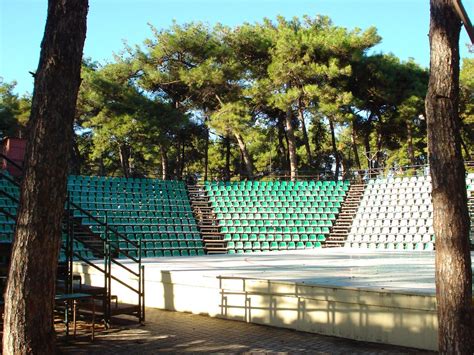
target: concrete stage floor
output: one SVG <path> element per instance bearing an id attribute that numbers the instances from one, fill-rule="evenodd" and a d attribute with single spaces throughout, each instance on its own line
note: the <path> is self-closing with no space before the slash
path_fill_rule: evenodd
<path id="1" fill-rule="evenodd" d="M 148 258 L 142 260 L 145 267 L 145 306 L 162 309 L 208 315 L 216 317 L 366 341 L 405 346 L 431 350 L 437 350 L 437 318 L 434 275 L 434 252 L 398 251 L 374 251 L 359 249 L 337 248 L 235 255 L 217 255 L 190 257 Z M 81 274 L 85 283 L 99 286 L 103 284 L 104 276 L 85 264 L 75 263 L 75 272 Z M 112 294 L 117 295 L 120 301 L 131 303 L 137 302 L 137 296 L 121 284 L 112 281 Z M 137 285 L 137 280 L 113 264 L 112 273 L 130 285 Z M 132 269 L 135 265 L 124 262 Z"/>
<path id="2" fill-rule="evenodd" d="M 435 295 L 434 270 L 434 252 L 394 251 L 371 251 L 360 249 L 334 248 L 330 249 L 308 250 L 235 255 L 215 255 L 196 257 L 146 258 L 143 263 L 146 268 L 146 273 L 149 278 L 156 272 L 167 271 L 172 272 L 175 276 L 185 272 L 188 276 L 211 278 L 227 277 L 280 281 L 301 284 L 361 289 L 370 290 L 427 294 Z M 470 255 L 474 258 L 474 253 Z"/>

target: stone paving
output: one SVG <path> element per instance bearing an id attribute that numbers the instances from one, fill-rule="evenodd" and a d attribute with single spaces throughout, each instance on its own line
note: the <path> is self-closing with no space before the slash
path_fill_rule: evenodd
<path id="1" fill-rule="evenodd" d="M 180 352 L 225 353 L 252 353 L 256 352 L 275 353 L 335 353 L 346 354 L 350 353 L 365 354 L 398 354 L 423 352 L 412 349 L 394 346 L 362 342 L 339 338 L 270 327 L 185 313 L 164 311 L 156 309 L 148 308 L 146 312 L 146 320 L 145 325 L 141 326 L 134 323 L 123 323 L 107 331 L 98 331 L 94 342 L 90 343 L 90 337 L 86 336 L 78 337 L 77 341 L 68 343 L 59 341 L 60 351 L 65 354 L 153 354 L 159 352 L 175 353 Z"/>

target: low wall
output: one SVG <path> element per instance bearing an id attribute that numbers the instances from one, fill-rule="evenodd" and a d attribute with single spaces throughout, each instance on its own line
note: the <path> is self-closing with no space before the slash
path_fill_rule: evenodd
<path id="1" fill-rule="evenodd" d="M 175 311 L 203 314 L 211 316 L 346 338 L 432 350 L 437 350 L 437 320 L 435 295 L 382 291 L 345 287 L 334 287 L 239 277 L 224 277 L 203 274 L 198 271 L 167 271 L 148 265 L 145 274 L 145 306 Z M 76 273 L 81 274 L 85 283 L 98 286 L 103 286 L 103 276 L 94 269 L 87 265 L 76 263 L 74 267 Z M 138 299 L 134 293 L 116 282 L 112 282 L 112 294 L 117 295 L 120 302 L 137 303 Z M 114 272 L 121 280 L 127 280 L 128 274 Z M 127 283 L 133 286 L 137 284 L 137 280 L 129 279 Z"/>

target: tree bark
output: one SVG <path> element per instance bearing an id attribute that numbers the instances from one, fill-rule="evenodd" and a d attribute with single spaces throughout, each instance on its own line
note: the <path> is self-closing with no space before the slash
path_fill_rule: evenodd
<path id="1" fill-rule="evenodd" d="M 335 158 L 335 178 L 334 176 L 335 181 L 339 181 L 338 180 L 340 168 L 340 158 L 339 153 L 337 149 L 336 139 L 335 135 L 335 131 L 333 122 L 331 118 L 329 118 L 329 123 L 331 135 L 331 139 L 333 154 Z"/>
<path id="2" fill-rule="evenodd" d="M 292 114 L 291 110 L 288 110 L 285 116 L 285 123 L 286 133 L 288 145 L 289 158 L 290 168 L 290 177 L 292 181 L 296 181 L 298 174 L 297 156 L 296 147 L 296 141 L 293 128 L 292 121 Z"/>
<path id="3" fill-rule="evenodd" d="M 303 135 L 303 139 L 307 156 L 307 162 L 309 167 L 313 166 L 312 165 L 312 155 L 308 136 L 305 122 L 304 117 L 304 112 L 302 99 L 300 98 L 298 101 L 298 118 L 300 122 L 302 130 Z"/>
<path id="4" fill-rule="evenodd" d="M 461 134 L 460 141 L 460 142 L 464 151 L 465 156 L 465 160 L 471 161 L 471 157 L 468 146 L 466 144 L 462 138 L 462 136 Z"/>
<path id="5" fill-rule="evenodd" d="M 131 174 L 130 162 L 131 148 L 128 144 L 124 143 L 119 146 L 119 155 L 122 171 L 124 175 L 124 177 L 129 178 Z"/>
<path id="6" fill-rule="evenodd" d="M 410 160 L 410 165 L 415 166 L 416 165 L 414 148 L 413 143 L 413 131 L 412 122 L 408 119 L 406 124 L 407 128 L 407 150 L 408 156 Z"/>
<path id="7" fill-rule="evenodd" d="M 167 180 L 169 179 L 168 168 L 168 162 L 167 151 L 164 145 L 162 144 L 160 144 L 161 161 L 162 169 L 162 178 L 163 180 Z"/>
<path id="8" fill-rule="evenodd" d="M 351 138 L 351 142 L 354 155 L 354 159 L 358 170 L 361 170 L 362 169 L 358 151 L 357 142 L 356 137 L 357 139 L 356 132 L 354 126 L 354 121 L 352 124 Z"/>
<path id="9" fill-rule="evenodd" d="M 242 137 L 239 133 L 234 133 L 234 135 L 236 139 L 240 149 L 245 169 L 245 174 L 248 179 L 253 179 L 253 165 L 252 160 L 249 153 L 248 152 L 246 145 Z"/>
<path id="10" fill-rule="evenodd" d="M 183 178 L 185 157 L 185 138 L 184 134 L 183 134 L 180 141 L 178 154 L 179 156 L 179 164 L 177 168 L 176 169 L 176 177 L 178 180 L 182 180 Z"/>
<path id="11" fill-rule="evenodd" d="M 3 354 L 52 354 L 56 353 L 53 314 L 57 263 L 61 238 L 61 225 L 66 195 L 66 182 L 73 123 L 80 80 L 81 61 L 86 31 L 88 0 L 50 0 L 48 6 L 48 15 L 41 50 L 39 63 L 35 78 L 33 99 L 29 127 L 29 137 L 26 155 L 25 175 L 22 184 L 19 210 L 5 298 L 5 313 L 3 339 Z"/>
<path id="12" fill-rule="evenodd" d="M 430 77 L 428 91 L 425 103 L 427 119 L 428 147 L 432 181 L 432 196 L 434 211 L 433 225 L 436 238 L 436 292 L 438 316 L 438 349 L 441 354 L 474 354 L 472 311 L 472 276 L 469 246 L 469 220 L 465 179 L 465 170 L 461 153 L 460 132 L 460 125 L 458 113 L 459 89 L 459 36 L 461 24 L 454 10 L 452 0 L 431 0 L 430 43 Z"/>
<path id="13" fill-rule="evenodd" d="M 224 176 L 224 180 L 226 181 L 230 181 L 230 167 L 231 149 L 230 140 L 229 136 L 227 136 L 224 138 L 225 150 L 225 161 Z"/>
<path id="14" fill-rule="evenodd" d="M 280 168 L 285 171 L 288 171 L 289 169 L 287 155 L 288 157 L 288 153 L 284 143 L 284 140 L 286 140 L 286 136 L 284 128 L 283 119 L 279 118 L 277 123 L 278 129 L 278 146 L 279 158 Z"/>
<path id="15" fill-rule="evenodd" d="M 372 167 L 372 162 L 370 142 L 370 132 L 366 132 L 366 133 L 364 136 L 364 145 L 367 162 L 368 170 L 371 171 Z"/>
<path id="16" fill-rule="evenodd" d="M 81 170 L 82 160 L 78 145 L 73 128 L 71 127 L 73 131 L 72 133 L 70 158 L 69 165 L 69 173 L 71 174 L 80 175 Z"/>
<path id="17" fill-rule="evenodd" d="M 208 175 L 209 155 L 209 130 L 206 124 L 206 123 L 208 119 L 206 116 L 205 121 L 205 130 L 206 134 L 205 141 L 205 148 L 204 167 L 204 181 L 207 181 L 208 179 Z"/>

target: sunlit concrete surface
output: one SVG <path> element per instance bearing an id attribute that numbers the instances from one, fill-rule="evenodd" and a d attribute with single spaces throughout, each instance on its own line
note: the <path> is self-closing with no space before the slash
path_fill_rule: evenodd
<path id="1" fill-rule="evenodd" d="M 301 284 L 356 288 L 370 290 L 406 291 L 427 294 L 435 294 L 434 275 L 434 252 L 398 252 L 380 251 L 374 252 L 357 249 L 333 248 L 335 249 L 308 250 L 281 252 L 272 252 L 255 254 L 170 258 L 160 258 L 144 259 L 148 277 L 153 277 L 154 272 L 166 270 L 174 274 L 185 273 L 197 278 L 233 277 L 285 281 Z"/>
<path id="2" fill-rule="evenodd" d="M 341 248 L 235 255 L 144 259 L 145 270 L 145 304 L 149 307 L 200 314 L 353 339 L 436 350 L 437 322 L 434 277 L 434 252 L 373 251 Z M 98 286 L 103 285 L 104 276 L 88 265 L 77 263 L 74 270 L 81 274 L 85 282 Z M 137 298 L 135 294 L 119 283 L 113 282 L 111 292 L 124 302 L 137 303 Z M 117 266 L 113 266 L 114 275 L 132 285 L 136 285 L 136 280 Z M 127 263 L 131 269 L 135 267 Z"/>

